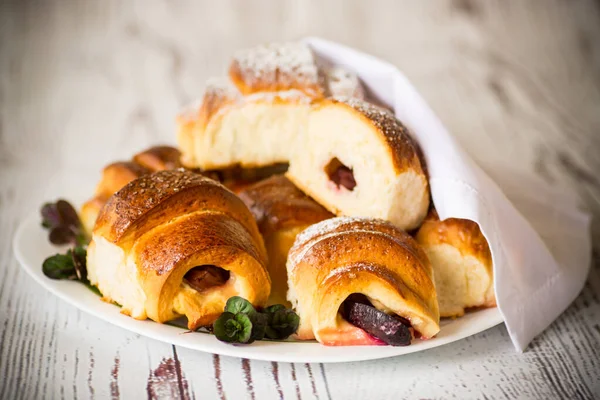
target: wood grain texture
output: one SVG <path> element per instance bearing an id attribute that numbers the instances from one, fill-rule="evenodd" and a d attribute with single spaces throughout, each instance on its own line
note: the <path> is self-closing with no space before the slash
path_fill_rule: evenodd
<path id="1" fill-rule="evenodd" d="M 597 1 L 486 1 L 462 0 L 430 2 L 404 1 L 214 1 L 46 2 L 14 0 L 0 4 L 0 390 L 1 399 L 76 398 L 194 398 L 203 399 L 496 398 L 600 398 L 600 6 Z M 468 152 L 488 171 L 514 170 L 578 193 L 594 216 L 595 261 L 585 288 L 570 308 L 522 354 L 515 353 L 504 327 L 497 327 L 453 344 L 420 353 L 379 361 L 333 365 L 256 362 L 205 354 L 156 342 L 109 325 L 78 311 L 43 290 L 18 268 L 10 244 L 19 220 L 45 200 L 62 194 L 77 174 L 90 178 L 83 190 L 90 192 L 99 178 L 100 170 L 109 160 L 126 159 L 144 147 L 161 142 L 174 144 L 174 116 L 180 107 L 200 94 L 205 78 L 223 72 L 234 49 L 266 41 L 294 39 L 313 34 L 344 43 L 386 59 L 403 70 Z"/>

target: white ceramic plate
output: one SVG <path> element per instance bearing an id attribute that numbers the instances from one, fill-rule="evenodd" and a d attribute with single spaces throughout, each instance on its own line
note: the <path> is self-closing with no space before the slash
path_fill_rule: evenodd
<path id="1" fill-rule="evenodd" d="M 23 221 L 17 230 L 13 244 L 16 257 L 26 272 L 45 288 L 60 298 L 83 311 L 120 327 L 151 338 L 176 345 L 207 352 L 230 356 L 269 361 L 296 362 L 343 362 L 367 360 L 383 358 L 416 352 L 444 345 L 478 333 L 499 324 L 503 321 L 499 311 L 495 308 L 468 313 L 463 318 L 442 321 L 440 333 L 435 338 L 428 340 L 415 340 L 409 347 L 376 346 L 327 347 L 313 341 L 304 342 L 296 341 L 277 342 L 267 341 L 259 341 L 249 345 L 234 346 L 220 342 L 213 335 L 206 333 L 185 333 L 186 330 L 175 326 L 160 324 L 150 321 L 139 321 L 121 314 L 119 307 L 101 301 L 97 294 L 78 282 L 53 280 L 46 277 L 42 272 L 41 266 L 44 259 L 51 255 L 65 250 L 51 245 L 47 239 L 47 233 L 41 226 L 39 213 L 35 212 Z"/>

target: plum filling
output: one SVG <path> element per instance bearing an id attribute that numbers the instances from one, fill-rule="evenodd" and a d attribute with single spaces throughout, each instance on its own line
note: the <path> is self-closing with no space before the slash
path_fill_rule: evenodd
<path id="1" fill-rule="evenodd" d="M 203 266 L 198 266 L 191 269 L 185 274 L 184 279 L 185 282 L 194 289 L 200 292 L 214 287 L 223 285 L 230 277 L 230 272 L 214 265 L 201 265 Z"/>
<path id="2" fill-rule="evenodd" d="M 351 191 L 353 190 L 356 185 L 356 182 L 354 177 L 353 170 L 345 165 L 337 158 L 333 158 L 325 167 L 325 171 L 331 181 L 339 188 L 342 186 Z"/>
<path id="3" fill-rule="evenodd" d="M 390 315 L 383 312 L 374 307 L 364 295 L 354 294 L 346 299 L 340 308 L 341 313 L 345 320 L 375 337 L 392 346 L 406 346 L 411 344 L 412 335 L 410 322 L 404 318 L 394 315 Z"/>

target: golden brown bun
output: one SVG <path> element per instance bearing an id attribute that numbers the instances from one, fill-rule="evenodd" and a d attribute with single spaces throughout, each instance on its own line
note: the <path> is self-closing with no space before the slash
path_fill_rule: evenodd
<path id="1" fill-rule="evenodd" d="M 168 146 L 155 146 L 135 155 L 131 161 L 122 161 L 113 163 L 104 168 L 101 179 L 96 188 L 95 195 L 83 205 L 80 214 L 84 227 L 88 233 L 91 233 L 100 210 L 111 196 L 131 181 L 144 175 L 163 170 L 179 168 L 181 164 L 179 160 L 180 156 L 180 152 L 175 148 Z"/>
<path id="2" fill-rule="evenodd" d="M 374 306 L 383 311 L 396 314 L 410 321 L 412 327 L 425 338 L 433 337 L 439 330 L 439 313 L 431 266 L 425 253 L 409 235 L 387 222 L 380 220 L 340 217 L 314 224 L 299 235 L 289 253 L 287 267 L 290 289 L 287 295 L 302 319 L 298 335 L 300 339 L 316 339 L 325 345 L 359 345 L 373 343 L 363 331 L 345 321 L 339 313 L 339 306 L 353 293 L 365 294 Z"/>
<path id="3" fill-rule="evenodd" d="M 90 282 L 98 286 L 105 299 L 121 304 L 123 312 L 137 319 L 149 318 L 161 323 L 185 314 L 190 330 L 210 324 L 220 315 L 228 298 L 235 295 L 242 296 L 257 306 L 264 306 L 269 295 L 271 283 L 266 269 L 266 254 L 261 236 L 251 213 L 240 199 L 220 184 L 213 180 L 188 171 L 177 170 L 159 172 L 136 179 L 112 196 L 99 215 L 88 251 L 88 271 Z M 187 274 L 190 270 L 207 267 L 230 275 L 222 284 L 196 290 Z"/>
<path id="4" fill-rule="evenodd" d="M 95 195 L 91 199 L 84 203 L 80 211 L 80 217 L 85 228 L 88 233 L 92 232 L 95 222 L 100 211 L 110 196 L 116 192 L 128 183 L 141 176 L 151 172 L 150 170 L 134 162 L 115 162 L 104 168 L 102 172 L 102 177 L 96 188 Z"/>
<path id="5" fill-rule="evenodd" d="M 491 254 L 487 241 L 481 232 L 477 223 L 469 220 L 452 218 L 440 221 L 436 211 L 432 209 L 416 235 L 416 239 L 427 253 L 432 263 L 437 290 L 441 316 L 446 317 L 463 316 L 465 308 L 476 307 L 492 307 L 496 305 L 493 283 L 493 267 Z"/>
<path id="6" fill-rule="evenodd" d="M 286 265 L 288 253 L 298 233 L 313 224 L 334 216 L 321 206 L 298 189 L 286 178 L 282 175 L 276 175 L 247 187 L 238 194 L 248 207 L 256 219 L 260 231 L 264 239 L 269 261 L 268 268 L 273 285 L 269 304 L 287 304 L 286 298 L 288 287 Z"/>
<path id="7" fill-rule="evenodd" d="M 136 163 L 127 161 L 128 162 L 117 162 L 110 164 L 102 170 L 102 177 L 96 189 L 95 195 L 108 198 L 127 184 L 138 177 L 151 173 L 151 170 Z"/>
<path id="8" fill-rule="evenodd" d="M 109 197 L 107 197 L 100 195 L 96 195 L 84 203 L 79 213 L 79 216 L 82 222 L 84 228 L 87 233 L 91 235 L 99 213 L 102 208 L 107 202 Z"/>
<path id="9" fill-rule="evenodd" d="M 361 216 L 388 220 L 402 229 L 416 229 L 426 216 L 429 205 L 429 188 L 426 174 L 423 170 L 414 141 L 410 137 L 407 128 L 388 111 L 359 99 L 345 98 L 334 98 L 317 102 L 310 114 L 308 126 L 302 147 L 293 154 L 287 176 L 296 186 L 331 211 L 338 215 Z M 346 182 L 338 181 L 335 174 L 344 171 Z"/>
<path id="10" fill-rule="evenodd" d="M 170 170 L 183 167 L 180 161 L 181 153 L 176 148 L 169 146 L 155 146 L 135 155 L 134 156 L 132 161 L 154 172 L 165 170 Z"/>
<path id="11" fill-rule="evenodd" d="M 263 235 L 288 228 L 306 225 L 311 225 L 334 216 L 323 207 L 307 196 L 297 188 L 284 175 L 276 175 L 249 186 L 238 194 L 253 214 Z"/>
<path id="12" fill-rule="evenodd" d="M 183 215 L 208 210 L 225 214 L 236 220 L 260 243 L 260 235 L 253 217 L 243 202 L 233 193 L 217 182 L 198 174 L 182 170 L 163 171 L 143 176 L 127 185 L 110 198 L 99 214 L 93 233 L 101 235 L 107 240 L 114 243 L 125 244 L 136 240 L 142 235 L 164 221 Z M 265 255 L 264 247 L 261 246 L 261 255 Z"/>
<path id="13" fill-rule="evenodd" d="M 304 42 L 274 43 L 240 51 L 234 57 L 229 70 L 229 80 L 209 80 L 201 101 L 185 110 L 177 119 L 179 147 L 183 153 L 182 161 L 186 167 L 208 170 L 229 168 L 239 165 L 250 168 L 288 162 L 295 143 L 301 140 L 300 136 L 305 126 L 311 102 L 333 95 L 364 97 L 364 91 L 356 75 L 342 68 L 319 65 L 311 49 Z"/>

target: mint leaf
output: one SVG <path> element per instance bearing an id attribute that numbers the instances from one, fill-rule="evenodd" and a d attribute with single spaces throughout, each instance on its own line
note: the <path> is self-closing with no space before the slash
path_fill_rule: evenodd
<path id="1" fill-rule="evenodd" d="M 225 306 L 225 312 L 229 312 L 234 314 L 241 313 L 252 315 L 256 313 L 256 311 L 252 305 L 249 301 L 239 296 L 234 296 L 229 298 Z"/>
<path id="2" fill-rule="evenodd" d="M 286 309 L 282 306 L 273 308 L 269 307 L 272 310 L 266 314 L 268 317 L 268 326 L 265 332 L 265 336 L 270 339 L 285 339 L 297 332 L 300 320 L 298 315 L 292 310 Z"/>
<path id="3" fill-rule="evenodd" d="M 66 255 L 61 254 L 57 254 L 48 258 L 44 260 L 42 267 L 43 273 L 48 277 L 52 279 L 64 279 L 73 280 L 77 279 L 77 276 L 73 262 L 71 251 L 69 250 Z"/>
<path id="4" fill-rule="evenodd" d="M 251 337 L 252 341 L 257 340 L 261 340 L 264 338 L 266 329 L 268 323 L 268 319 L 267 315 L 260 313 L 256 312 L 252 315 L 248 315 L 252 323 L 252 328 Z"/>
<path id="5" fill-rule="evenodd" d="M 285 310 L 286 308 L 284 305 L 280 304 L 274 304 L 276 305 L 272 305 L 264 309 L 264 313 L 268 314 L 272 314 L 280 310 Z"/>
<path id="6" fill-rule="evenodd" d="M 234 314 L 230 312 L 225 312 L 213 323 L 213 331 L 218 340 L 230 343 L 249 343 L 253 340 L 251 338 L 252 328 L 252 323 L 247 315 L 242 313 Z"/>
<path id="7" fill-rule="evenodd" d="M 213 332 L 219 340 L 230 343 L 251 343 L 256 340 L 261 340 L 265 338 L 274 339 L 285 339 L 296 332 L 300 323 L 299 316 L 292 310 L 286 309 L 284 305 L 279 304 L 270 306 L 261 311 L 257 311 L 249 301 L 239 296 L 229 298 L 226 304 L 224 313 L 217 319 L 213 325 Z"/>

